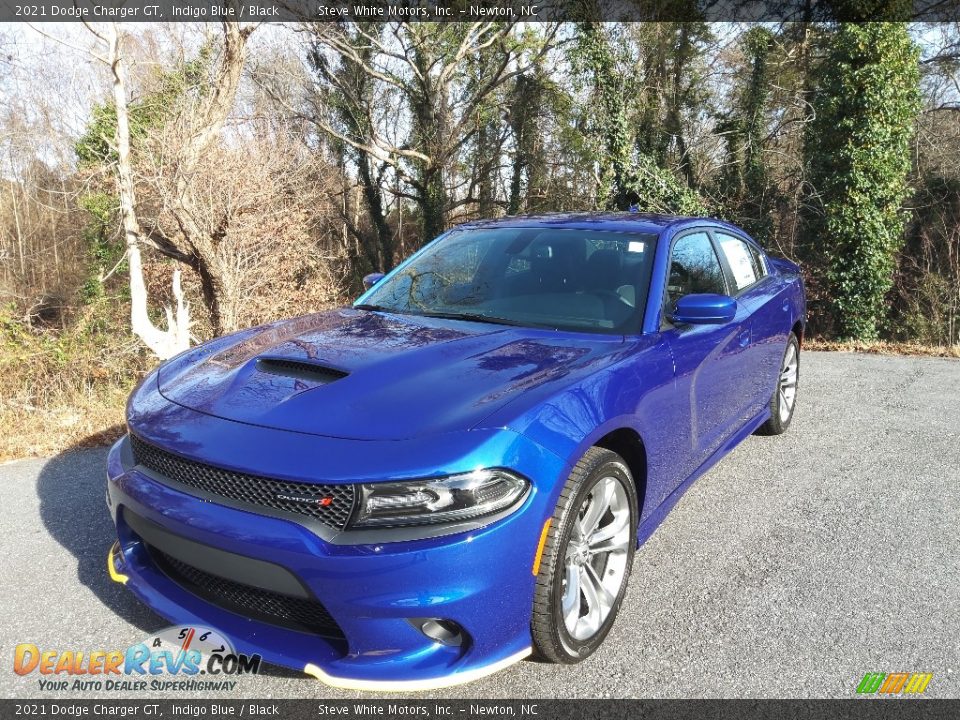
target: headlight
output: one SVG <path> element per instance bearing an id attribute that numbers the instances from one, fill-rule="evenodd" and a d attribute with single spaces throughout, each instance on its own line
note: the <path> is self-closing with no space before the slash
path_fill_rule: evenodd
<path id="1" fill-rule="evenodd" d="M 360 507 L 350 526 L 355 528 L 424 525 L 472 519 L 502 511 L 514 505 L 525 493 L 529 485 L 528 480 L 504 470 L 491 469 L 440 478 L 400 482 L 360 484 Z"/>

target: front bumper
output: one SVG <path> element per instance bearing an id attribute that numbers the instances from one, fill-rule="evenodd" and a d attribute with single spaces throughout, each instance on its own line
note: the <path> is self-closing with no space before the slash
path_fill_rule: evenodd
<path id="1" fill-rule="evenodd" d="M 530 652 L 529 625 L 535 581 L 532 569 L 540 532 L 556 501 L 554 490 L 564 470 L 561 460 L 518 435 L 499 431 L 480 446 L 511 461 L 510 467 L 537 481 L 517 512 L 482 529 L 427 539 L 353 545 L 328 543 L 299 523 L 205 501 L 159 481 L 134 466 L 126 438 L 115 444 L 108 456 L 108 501 L 118 530 L 119 546 L 108 557 L 111 576 L 123 583 L 153 610 L 174 622 L 213 626 L 233 640 L 238 652 L 261 654 L 266 661 L 301 670 L 337 687 L 394 691 L 417 690 L 466 682 L 516 662 Z M 126 519 L 127 512 L 187 541 L 254 560 L 271 563 L 291 572 L 323 606 L 343 632 L 340 638 L 326 637 L 238 614 L 189 591 L 161 569 L 145 542 Z M 371 443 L 330 439 L 302 436 L 304 457 L 342 457 L 350 453 L 371 457 Z M 426 637 L 414 619 L 439 618 L 457 623 L 467 639 L 459 645 L 446 645 Z M 277 432 L 230 423 L 235 447 L 250 447 L 245 440 L 264 448 L 264 434 Z M 198 445 L 211 439 L 201 426 L 197 428 Z M 209 425 L 212 420 L 198 414 L 197 425 Z"/>

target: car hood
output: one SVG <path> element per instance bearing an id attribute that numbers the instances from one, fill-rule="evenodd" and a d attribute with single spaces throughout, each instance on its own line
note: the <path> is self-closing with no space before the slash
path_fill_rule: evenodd
<path id="1" fill-rule="evenodd" d="M 332 437 L 374 440 L 398 440 L 479 427 L 484 419 L 523 393 L 549 394 L 608 364 L 624 339 L 620 336 L 592 335 L 343 309 L 276 323 L 222 338 L 193 350 L 163 366 L 158 374 L 159 391 L 168 400 L 208 415 L 271 428 Z"/>

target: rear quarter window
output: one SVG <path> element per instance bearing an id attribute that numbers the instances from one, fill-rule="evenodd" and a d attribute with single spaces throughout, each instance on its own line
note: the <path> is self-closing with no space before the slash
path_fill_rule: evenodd
<path id="1" fill-rule="evenodd" d="M 735 290 L 739 292 L 753 285 L 766 276 L 767 272 L 762 256 L 752 245 L 741 239 L 733 236 L 721 233 L 715 233 L 717 240 L 726 259 L 731 272 Z"/>

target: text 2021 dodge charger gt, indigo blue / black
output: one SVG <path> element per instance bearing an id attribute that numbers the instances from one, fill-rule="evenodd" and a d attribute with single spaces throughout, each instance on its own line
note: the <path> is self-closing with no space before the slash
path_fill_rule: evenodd
<path id="1" fill-rule="evenodd" d="M 108 555 L 108 571 L 162 616 L 218 628 L 242 650 L 342 687 L 397 690 L 445 686 L 489 674 L 532 653 L 553 662 L 574 663 L 593 654 L 609 632 L 625 594 L 634 552 L 694 480 L 748 434 L 781 434 L 792 422 L 806 300 L 798 267 L 768 255 L 738 227 L 712 220 L 635 214 L 590 214 L 515 218 L 464 225 L 444 234 L 384 277 L 368 276 L 369 289 L 353 306 L 245 330 L 190 349 L 150 374 L 129 398 L 127 434 L 108 456 L 108 500 L 120 538 Z"/>

